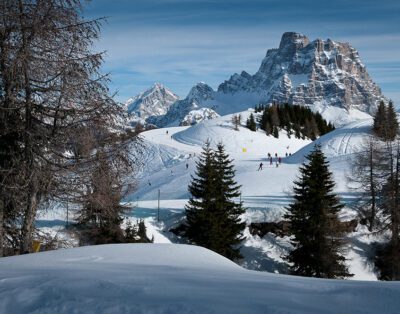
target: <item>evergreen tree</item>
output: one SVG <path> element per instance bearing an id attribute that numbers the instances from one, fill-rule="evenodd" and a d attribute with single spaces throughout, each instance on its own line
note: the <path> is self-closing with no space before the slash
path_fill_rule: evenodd
<path id="1" fill-rule="evenodd" d="M 290 267 L 292 273 L 296 275 L 326 278 L 341 278 L 351 276 L 349 273 L 345 264 L 345 259 L 340 253 L 343 243 L 342 239 L 344 232 L 338 217 L 339 212 L 343 206 L 339 201 L 337 196 L 333 193 L 334 183 L 331 173 L 328 168 L 328 163 L 319 146 L 315 146 L 314 150 L 307 156 L 308 163 L 303 164 L 300 170 L 300 178 L 295 182 L 294 193 L 294 201 L 287 209 L 288 213 L 284 216 L 290 223 L 290 232 L 294 237 L 292 243 L 294 250 L 287 255 L 287 260 L 292 264 Z"/>
<path id="2" fill-rule="evenodd" d="M 193 178 L 188 190 L 192 195 L 186 208 L 187 224 L 187 228 L 185 232 L 186 237 L 192 242 L 196 244 L 210 249 L 228 258 L 233 260 L 241 258 L 240 252 L 238 246 L 243 239 L 241 235 L 246 225 L 240 221 L 240 215 L 244 213 L 243 205 L 234 202 L 233 199 L 240 196 L 240 188 L 234 180 L 235 172 L 233 168 L 232 161 L 225 152 L 222 144 L 218 144 L 216 152 L 212 151 L 207 143 L 202 153 L 200 160 L 197 164 L 197 178 Z"/>
<path id="3" fill-rule="evenodd" d="M 373 129 L 376 134 L 379 138 L 384 139 L 386 138 L 386 130 L 387 132 L 386 124 L 387 120 L 386 107 L 383 101 L 381 101 L 375 114 L 374 118 L 374 122 Z"/>
<path id="4" fill-rule="evenodd" d="M 248 128 L 252 131 L 256 131 L 256 127 L 257 128 L 255 120 L 253 115 L 252 112 L 246 122 L 246 124 L 247 128 Z"/>
<path id="5" fill-rule="evenodd" d="M 274 126 L 273 129 L 273 135 L 275 138 L 279 138 L 279 130 L 277 126 Z"/>
<path id="6" fill-rule="evenodd" d="M 391 141 L 393 141 L 396 137 L 398 133 L 399 128 L 399 124 L 397 119 L 397 115 L 392 102 L 390 101 L 386 111 L 386 127 L 387 129 L 386 140 Z"/>

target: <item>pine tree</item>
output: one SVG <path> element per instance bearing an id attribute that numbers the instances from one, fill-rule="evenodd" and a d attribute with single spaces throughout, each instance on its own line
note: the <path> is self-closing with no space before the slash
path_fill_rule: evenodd
<path id="1" fill-rule="evenodd" d="M 192 181 L 189 187 L 189 191 L 192 195 L 186 208 L 187 228 L 184 235 L 193 243 L 210 249 L 224 256 L 233 260 L 241 258 L 240 252 L 238 246 L 243 239 L 241 235 L 246 225 L 240 221 L 240 215 L 244 213 L 241 202 L 239 205 L 232 200 L 240 196 L 240 188 L 234 180 L 235 172 L 233 168 L 232 161 L 225 152 L 222 144 L 218 144 L 216 152 L 212 151 L 208 143 L 203 150 L 200 160 L 197 164 L 197 169 L 196 178 L 192 178 Z"/>
<path id="2" fill-rule="evenodd" d="M 386 140 L 391 141 L 393 141 L 396 137 L 398 133 L 399 128 L 399 124 L 397 119 L 397 115 L 392 102 L 390 101 L 386 111 L 386 127 L 387 129 Z"/>
<path id="3" fill-rule="evenodd" d="M 274 126 L 273 129 L 272 133 L 275 138 L 279 138 L 279 130 L 277 126 Z"/>
<path id="4" fill-rule="evenodd" d="M 374 122 L 373 129 L 376 134 L 379 138 L 384 139 L 386 138 L 386 133 L 387 129 L 386 125 L 387 119 L 386 109 L 385 102 L 381 101 L 375 114 L 374 118 Z"/>
<path id="5" fill-rule="evenodd" d="M 326 278 L 341 278 L 351 276 L 349 273 L 345 264 L 345 258 L 339 254 L 343 244 L 343 238 L 344 232 L 338 217 L 339 212 L 343 206 L 339 201 L 337 196 L 333 193 L 334 183 L 331 173 L 328 168 L 328 163 L 321 150 L 320 146 L 315 146 L 314 150 L 307 156 L 308 163 L 303 164 L 300 170 L 300 178 L 294 184 L 294 201 L 287 209 L 287 213 L 284 218 L 290 222 L 290 232 L 294 237 L 292 244 L 295 249 L 288 254 L 287 259 L 291 264 L 290 268 L 292 273 L 296 275 Z"/>
<path id="6" fill-rule="evenodd" d="M 246 122 L 246 124 L 247 128 L 248 128 L 252 131 L 256 131 L 256 123 L 254 117 L 255 116 L 251 113 L 249 117 Z"/>
<path id="7" fill-rule="evenodd" d="M 210 219 L 209 215 L 213 210 L 213 201 L 215 193 L 215 181 L 216 177 L 214 163 L 214 154 L 208 141 L 203 148 L 203 150 L 197 163 L 196 177 L 192 177 L 192 181 L 188 188 L 191 195 L 188 204 L 185 209 L 187 226 L 185 234 L 189 241 L 201 246 L 208 247 L 210 242 L 210 236 L 209 227 Z"/>

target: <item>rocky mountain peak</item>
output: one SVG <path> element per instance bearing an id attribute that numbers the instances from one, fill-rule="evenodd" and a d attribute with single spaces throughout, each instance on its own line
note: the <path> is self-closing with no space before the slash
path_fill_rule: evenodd
<path id="1" fill-rule="evenodd" d="M 203 82 L 199 82 L 194 86 L 191 89 L 186 99 L 191 102 L 201 102 L 205 100 L 212 99 L 214 91 L 210 86 Z"/>
<path id="2" fill-rule="evenodd" d="M 294 32 L 286 32 L 282 35 L 279 47 L 280 50 L 286 51 L 290 52 L 295 51 L 300 48 L 302 48 L 308 45 L 309 43 L 309 39 L 305 35 Z"/>
<path id="3" fill-rule="evenodd" d="M 154 116 L 158 116 L 165 115 L 174 102 L 175 103 L 180 98 L 169 89 L 160 83 L 154 83 L 152 87 L 129 99 L 125 104 L 128 113 L 133 120 L 140 118 L 141 120 L 145 120 L 150 117 Z"/>

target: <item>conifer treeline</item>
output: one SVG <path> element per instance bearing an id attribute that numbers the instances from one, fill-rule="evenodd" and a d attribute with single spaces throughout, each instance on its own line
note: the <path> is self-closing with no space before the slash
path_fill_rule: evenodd
<path id="1" fill-rule="evenodd" d="M 381 140 L 388 141 L 393 141 L 398 133 L 399 125 L 393 103 L 390 101 L 387 107 L 382 100 L 379 105 L 376 113 L 374 119 L 374 124 L 373 128 L 375 133 Z"/>
<path id="2" fill-rule="evenodd" d="M 314 140 L 319 136 L 323 135 L 335 129 L 333 125 L 322 118 L 321 114 L 312 112 L 309 108 L 301 106 L 285 104 L 283 105 L 277 105 L 275 104 L 270 106 L 262 105 L 255 106 L 255 113 L 262 112 L 262 117 L 258 120 L 261 129 L 265 131 L 267 135 L 272 135 L 277 138 L 279 137 L 279 130 L 283 129 L 286 130 L 289 138 L 292 134 L 297 138 L 303 138 L 307 137 Z"/>

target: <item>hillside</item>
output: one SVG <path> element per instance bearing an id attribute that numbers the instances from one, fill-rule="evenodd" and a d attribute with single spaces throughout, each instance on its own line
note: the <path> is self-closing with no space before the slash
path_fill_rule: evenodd
<path id="1" fill-rule="evenodd" d="M 231 121 L 232 115 L 227 115 L 192 126 L 163 128 L 142 132 L 144 149 L 141 153 L 143 158 L 143 167 L 139 173 L 138 189 L 124 200 L 132 207 L 131 218 L 134 221 L 139 218 L 145 219 L 149 237 L 155 236 L 155 242 L 170 243 L 184 241 L 168 231 L 182 220 L 184 213 L 184 207 L 189 197 L 187 187 L 195 170 L 197 157 L 205 141 L 209 139 L 213 145 L 221 141 L 225 144 L 227 152 L 234 161 L 236 172 L 236 179 L 241 186 L 242 200 L 247 210 L 243 218 L 247 224 L 254 222 L 273 222 L 281 219 L 285 207 L 291 202 L 290 194 L 293 182 L 297 176 L 300 163 L 316 143 L 320 144 L 329 161 L 336 183 L 335 191 L 339 194 L 343 202 L 350 205 L 358 195 L 348 188 L 347 179 L 351 157 L 365 137 L 369 134 L 372 123 L 371 119 L 357 121 L 318 138 L 315 143 L 308 139 L 288 138 L 285 130 L 281 130 L 278 138 L 267 136 L 263 130 L 252 132 L 244 126 L 246 119 L 254 110 L 239 112 L 242 116 L 242 124 L 236 132 Z M 283 273 L 287 271 L 285 262 L 282 257 L 291 249 L 287 237 L 278 237 L 268 234 L 261 238 L 251 234 L 247 227 L 245 233 L 246 239 L 243 243 L 242 253 L 245 257 L 241 265 L 249 269 Z M 364 227 L 359 226 L 356 230 L 348 235 L 350 240 L 346 253 L 350 270 L 355 276 L 351 279 L 368 280 L 376 280 L 373 264 L 370 259 L 370 243 L 380 239 L 370 235 Z M 57 230 L 63 229 L 66 212 L 48 213 L 39 218 L 38 225 L 44 227 L 42 230 L 56 234 Z M 341 213 L 341 219 L 349 221 L 357 215 L 348 205 Z M 268 153 L 282 157 L 282 163 L 276 167 L 276 157 L 271 166 L 267 157 Z M 157 221 L 158 191 L 160 191 L 160 222 Z M 264 164 L 263 171 L 257 171 L 260 162 Z"/>
<path id="2" fill-rule="evenodd" d="M 233 313 L 397 313 L 399 304 L 400 283 L 343 281 L 315 279 L 271 274 L 245 270 L 228 260 L 204 248 L 184 245 L 150 244 L 119 244 L 85 247 L 4 258 L 0 260 L 0 312 L 10 314 L 35 313 Z"/>

